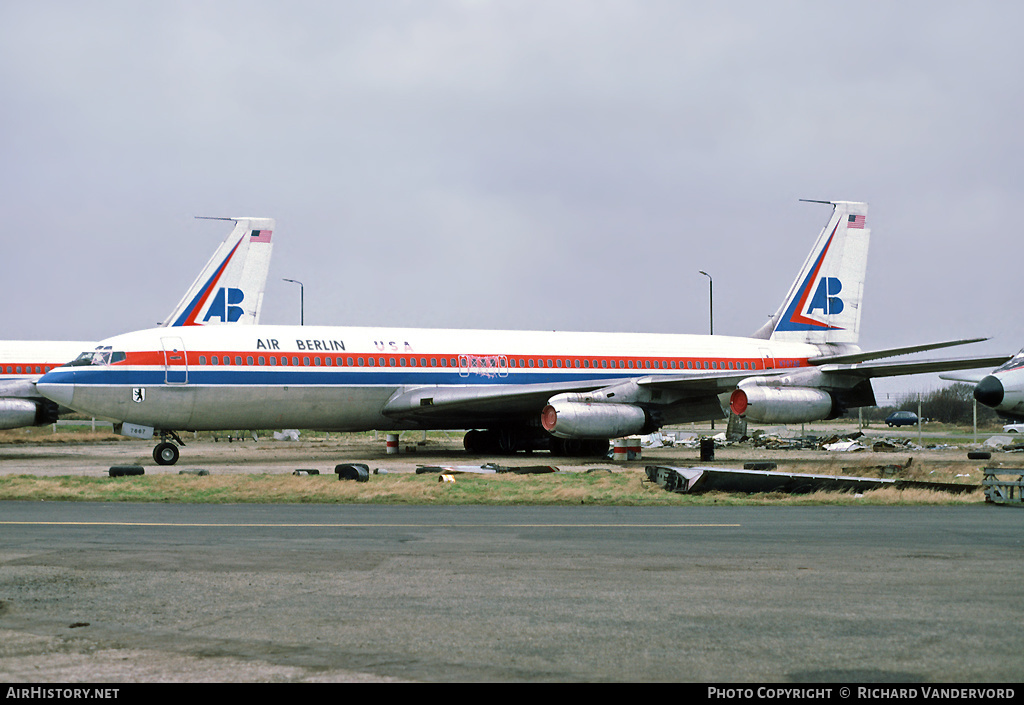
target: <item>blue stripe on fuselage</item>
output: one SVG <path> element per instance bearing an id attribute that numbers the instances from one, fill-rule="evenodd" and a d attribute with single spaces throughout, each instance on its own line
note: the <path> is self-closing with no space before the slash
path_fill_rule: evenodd
<path id="1" fill-rule="evenodd" d="M 590 371 L 520 370 L 504 376 L 487 376 L 476 374 L 462 376 L 456 368 L 420 370 L 377 368 L 366 369 L 344 368 L 311 368 L 242 369 L 225 367 L 218 369 L 188 369 L 188 384 L 175 384 L 170 386 L 180 387 L 197 385 L 208 386 L 337 386 L 480 385 L 524 385 L 541 383 L 605 381 L 650 375 L 652 371 L 623 370 L 597 373 Z M 88 386 L 152 386 L 165 384 L 166 374 L 164 368 L 134 369 L 99 369 L 77 368 L 73 370 L 56 370 L 45 375 L 44 384 L 70 384 Z"/>

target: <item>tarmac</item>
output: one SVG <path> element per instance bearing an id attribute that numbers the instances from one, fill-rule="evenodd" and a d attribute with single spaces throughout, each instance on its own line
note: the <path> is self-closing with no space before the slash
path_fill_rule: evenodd
<path id="1" fill-rule="evenodd" d="M 989 505 L 914 507 L 403 507 L 344 505 L 184 505 L 57 502 L 2 502 L 0 511 L 0 680 L 8 683 L 331 682 L 1011 683 L 1019 681 L 1024 641 L 1016 616 L 1024 576 L 1024 511 Z M 178 466 L 155 466 L 150 444 L 135 441 L 48 445 L 0 445 L 0 474 L 105 474 L 111 465 L 143 463 L 147 474 L 202 467 L 218 473 L 291 472 L 300 467 L 330 472 L 338 462 L 361 462 L 393 472 L 415 472 L 416 466 L 468 462 L 453 439 L 402 442 L 399 455 L 386 455 L 383 435 L 293 441 L 187 442 Z M 774 458 L 805 471 L 906 462 L 908 453 L 765 450 L 747 446 L 717 449 L 715 464 Z M 915 467 L 977 468 L 962 448 L 912 451 Z M 696 447 L 647 448 L 631 465 L 697 463 Z M 530 465 L 554 462 L 546 452 L 515 458 Z M 559 458 L 562 470 L 585 469 L 595 462 Z M 991 462 L 1018 463 L 1015 454 L 1002 454 Z M 509 458 L 473 458 L 473 462 L 510 462 Z"/>

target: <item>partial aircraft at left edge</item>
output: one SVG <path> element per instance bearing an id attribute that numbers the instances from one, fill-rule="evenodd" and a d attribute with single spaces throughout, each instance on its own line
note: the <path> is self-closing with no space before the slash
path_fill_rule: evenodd
<path id="1" fill-rule="evenodd" d="M 234 222 L 232 231 L 215 252 L 179 303 L 161 326 L 169 327 L 225 324 L 258 324 L 271 256 L 271 237 L 276 224 L 272 218 L 217 218 Z M 70 341 L 0 341 L 0 430 L 53 423 L 59 415 L 70 411 L 40 395 L 35 386 L 36 380 L 48 371 L 73 359 L 96 346 L 96 342 Z"/>

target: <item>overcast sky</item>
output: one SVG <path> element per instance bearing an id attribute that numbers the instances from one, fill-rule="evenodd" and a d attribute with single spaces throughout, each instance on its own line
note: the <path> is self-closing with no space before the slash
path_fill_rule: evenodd
<path id="1" fill-rule="evenodd" d="M 708 329 L 708 272 L 714 277 L 715 333 L 748 336 L 775 311 L 831 209 L 797 199 L 867 200 L 872 238 L 860 342 L 865 350 L 985 334 L 993 341 L 938 355 L 1013 352 L 1024 345 L 1019 305 L 1024 92 L 1024 5 L 1006 2 L 848 2 L 515 1 L 63 2 L 0 2 L 0 91 L 1 339 L 96 339 L 153 325 L 168 314 L 226 233 L 225 224 L 194 216 L 262 216 L 278 220 L 263 323 L 298 323 L 300 291 L 282 277 L 304 281 L 306 324 L 705 333 Z"/>

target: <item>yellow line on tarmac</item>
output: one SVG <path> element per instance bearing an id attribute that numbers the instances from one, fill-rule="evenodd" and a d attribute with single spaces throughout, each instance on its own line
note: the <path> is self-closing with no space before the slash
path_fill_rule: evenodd
<path id="1" fill-rule="evenodd" d="M 614 524 L 592 523 L 585 524 L 567 523 L 500 524 L 420 523 L 250 523 L 199 523 L 84 521 L 8 521 L 0 520 L 0 525 L 63 526 L 110 526 L 133 527 L 183 527 L 206 528 L 218 527 L 231 528 L 475 528 L 737 528 L 742 524 L 712 524 L 706 523 L 686 524 L 676 523 L 662 524 L 640 523 L 618 523 Z"/>

